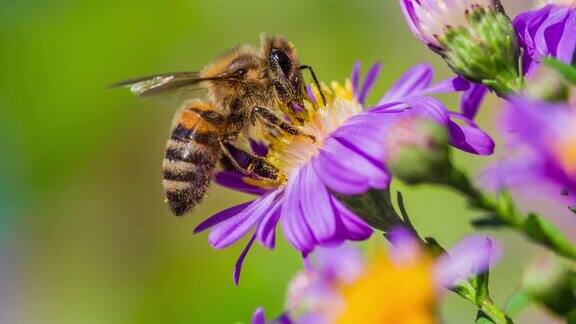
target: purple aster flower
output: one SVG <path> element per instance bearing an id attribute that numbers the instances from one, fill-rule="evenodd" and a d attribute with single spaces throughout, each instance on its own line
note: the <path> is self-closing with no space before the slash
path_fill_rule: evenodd
<path id="1" fill-rule="evenodd" d="M 361 322 L 365 323 L 382 322 L 391 315 L 396 319 L 399 312 L 404 315 L 400 323 L 414 323 L 409 314 L 418 314 L 418 319 L 431 319 L 434 315 L 430 306 L 435 306 L 442 295 L 443 288 L 451 288 L 474 275 L 484 272 L 500 258 L 500 250 L 489 238 L 476 236 L 467 237 L 445 254 L 435 259 L 431 258 L 422 248 L 419 242 L 408 230 L 397 228 L 390 234 L 393 244 L 388 252 L 382 250 L 375 253 L 369 258 L 364 258 L 360 251 L 349 245 L 345 245 L 335 248 L 320 248 L 312 256 L 311 264 L 295 276 L 289 284 L 284 313 L 281 318 L 288 323 L 298 323 L 315 324 L 341 322 Z M 260 307 L 255 314 L 264 314 Z M 432 323 L 432 321 L 415 321 L 419 323 Z M 253 320 L 253 324 L 262 323 Z"/>
<path id="2" fill-rule="evenodd" d="M 574 62 L 574 56 L 576 48 L 576 2 L 572 0 L 553 0 L 547 2 L 548 4 L 536 10 L 526 12 L 517 16 L 514 21 L 514 26 L 521 46 L 524 50 L 523 62 L 524 72 L 529 75 L 533 74 L 539 66 L 541 58 L 545 56 L 552 56 L 567 64 Z"/>
<path id="3" fill-rule="evenodd" d="M 516 97 L 505 107 L 502 117 L 503 131 L 513 152 L 509 158 L 490 168 L 484 176 L 492 185 L 503 187 L 523 187 L 528 186 L 537 187 L 539 192 L 544 188 L 554 189 L 555 196 L 560 197 L 560 192 L 564 195 L 572 195 L 572 204 L 576 193 L 576 127 L 576 108 L 565 104 L 543 102 L 521 97 Z"/>
<path id="4" fill-rule="evenodd" d="M 322 88 L 327 100 L 326 106 L 315 100 L 318 96 L 318 89 L 311 89 L 311 98 L 300 117 L 305 120 L 301 127 L 302 131 L 315 137 L 316 141 L 300 136 L 279 136 L 269 138 L 269 150 L 260 150 L 267 160 L 278 168 L 283 175 L 279 181 L 261 181 L 233 172 L 221 172 L 216 177 L 216 181 L 224 186 L 260 196 L 254 200 L 225 210 L 206 220 L 195 229 L 196 233 L 210 228 L 209 243 L 217 250 L 231 245 L 250 232 L 250 239 L 235 267 L 234 280 L 237 284 L 244 257 L 255 241 L 268 248 L 275 248 L 275 229 L 280 223 L 285 239 L 305 256 L 319 246 L 336 246 L 347 240 L 366 240 L 374 232 L 369 226 L 336 198 L 334 193 L 345 195 L 360 195 L 371 189 L 381 190 L 388 188 L 391 176 L 386 165 L 386 155 L 385 142 L 387 129 L 403 116 L 417 116 L 431 120 L 449 130 L 451 144 L 464 151 L 484 155 L 493 153 L 493 143 L 490 137 L 479 129 L 470 119 L 460 114 L 449 112 L 441 102 L 427 95 L 434 93 L 468 90 L 471 84 L 459 78 L 451 79 L 432 85 L 433 71 L 428 65 L 418 65 L 406 72 L 381 99 L 375 107 L 364 109 L 365 100 L 380 70 L 380 64 L 376 64 L 370 68 L 363 83 L 360 82 L 360 67 L 358 63 L 354 68 L 351 80 L 343 86 L 335 83 L 330 87 Z"/>

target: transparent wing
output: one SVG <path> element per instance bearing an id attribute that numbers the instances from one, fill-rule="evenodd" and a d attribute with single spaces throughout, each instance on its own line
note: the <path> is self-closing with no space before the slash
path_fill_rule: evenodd
<path id="1" fill-rule="evenodd" d="M 148 76 L 119 82 L 110 86 L 111 88 L 120 87 L 129 87 L 133 93 L 139 96 L 149 96 L 171 91 L 196 85 L 200 82 L 208 79 L 205 78 L 200 78 L 198 72 L 174 72 L 170 73 L 166 73 Z"/>

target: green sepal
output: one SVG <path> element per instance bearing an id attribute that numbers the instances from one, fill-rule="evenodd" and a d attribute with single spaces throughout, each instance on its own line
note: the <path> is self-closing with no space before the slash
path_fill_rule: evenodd
<path id="1" fill-rule="evenodd" d="M 446 250 L 441 246 L 435 238 L 431 237 L 425 237 L 424 242 L 425 240 L 427 250 L 434 256 L 437 257 L 445 254 Z"/>
<path id="2" fill-rule="evenodd" d="M 575 214 L 576 214 L 576 206 L 569 206 L 568 209 Z"/>
<path id="3" fill-rule="evenodd" d="M 399 216 L 394 207 L 391 198 L 389 190 L 376 190 L 372 189 L 363 194 L 351 196 L 346 196 L 336 193 L 333 194 L 350 209 L 372 227 L 383 231 L 385 235 L 392 229 L 396 227 L 405 225 L 403 219 Z"/>

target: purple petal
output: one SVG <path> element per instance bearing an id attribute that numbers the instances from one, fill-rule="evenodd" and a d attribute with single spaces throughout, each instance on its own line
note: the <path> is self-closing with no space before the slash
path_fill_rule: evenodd
<path id="1" fill-rule="evenodd" d="M 422 90 L 414 95 L 422 96 L 425 95 L 442 93 L 457 92 L 464 91 L 470 89 L 472 84 L 468 81 L 459 76 L 443 80 L 433 85 Z"/>
<path id="2" fill-rule="evenodd" d="M 275 204 L 266 214 L 262 219 L 258 227 L 256 232 L 257 238 L 261 244 L 270 249 L 274 248 L 275 244 L 275 230 L 281 214 L 281 202 L 275 202 Z"/>
<path id="3" fill-rule="evenodd" d="M 306 86 L 306 92 L 308 96 L 311 101 L 311 102 L 316 103 L 317 103 L 315 96 L 312 90 L 312 87 L 310 86 Z"/>
<path id="4" fill-rule="evenodd" d="M 274 320 L 273 324 L 294 324 L 294 323 L 290 318 L 287 313 L 284 313 L 282 314 Z M 300 321 L 299 320 L 299 324 L 302 324 L 304 323 L 300 323 Z"/>
<path id="5" fill-rule="evenodd" d="M 318 176 L 326 186 L 335 191 L 343 194 L 350 195 L 359 194 L 367 191 L 369 187 L 364 179 L 360 179 L 342 170 L 338 166 L 335 168 L 326 168 L 326 164 L 320 162 L 322 158 L 316 157 L 312 157 L 311 164 Z"/>
<path id="6" fill-rule="evenodd" d="M 419 118 L 425 118 L 430 119 L 436 122 L 441 125 L 446 126 L 449 120 L 449 114 L 447 109 L 442 102 L 435 98 L 423 96 L 406 99 L 406 102 L 412 106 L 412 109 L 408 109 L 403 113 L 398 116 L 407 116 Z"/>
<path id="7" fill-rule="evenodd" d="M 558 43 L 556 51 L 556 57 L 561 61 L 567 64 L 572 64 L 576 48 L 576 10 L 572 9 L 564 23 L 562 36 Z"/>
<path id="8" fill-rule="evenodd" d="M 275 198 L 276 198 L 277 192 L 273 191 L 259 198 L 240 213 L 233 217 L 215 226 L 211 231 L 209 237 L 209 242 L 214 248 L 218 249 L 226 247 L 232 244 L 238 240 L 252 228 L 257 223 L 261 220 L 274 205 L 273 203 Z"/>
<path id="9" fill-rule="evenodd" d="M 463 116 L 453 113 L 452 112 L 451 117 L 459 119 L 468 124 L 466 125 L 460 125 L 450 119 L 449 126 L 450 144 L 457 148 L 470 153 L 481 155 L 491 155 L 494 151 L 495 144 L 491 137 L 480 129 L 470 120 Z"/>
<path id="10" fill-rule="evenodd" d="M 332 138 L 325 139 L 325 145 L 319 152 L 320 163 L 325 165 L 328 169 L 331 166 L 339 166 L 339 169 L 354 175 L 360 179 L 364 179 L 369 187 L 380 189 L 386 189 L 389 183 L 389 175 L 386 171 L 381 161 L 371 159 L 362 153 L 360 149 L 343 141 Z M 345 159 L 341 158 L 343 156 L 347 157 Z"/>
<path id="11" fill-rule="evenodd" d="M 284 234 L 289 243 L 306 255 L 313 250 L 315 241 L 303 217 L 299 204 L 300 200 L 300 196 L 298 192 L 298 182 L 301 177 L 301 170 L 298 170 L 293 173 L 289 179 L 285 189 L 284 200 L 281 211 L 281 225 Z"/>
<path id="12" fill-rule="evenodd" d="M 543 55 L 550 54 L 555 55 L 556 49 L 562 33 L 557 27 L 562 27 L 563 22 L 568 12 L 568 8 L 559 7 L 558 9 L 551 11 L 548 17 L 538 29 L 534 36 L 534 40 L 536 47 L 537 54 Z M 572 29 L 569 33 L 574 33 Z"/>
<path id="13" fill-rule="evenodd" d="M 353 69 L 351 76 L 352 87 L 354 95 L 357 97 L 360 90 L 360 80 L 361 62 L 359 61 L 354 64 Z"/>
<path id="14" fill-rule="evenodd" d="M 372 66 L 368 71 L 361 89 L 358 96 L 358 102 L 362 104 L 364 104 L 366 97 L 368 94 L 379 74 L 381 69 L 381 63 L 376 63 L 372 65 Z"/>
<path id="15" fill-rule="evenodd" d="M 383 120 L 386 118 L 379 118 L 375 116 L 372 122 L 382 121 L 380 125 L 374 125 L 374 123 L 356 124 L 358 125 L 345 125 L 333 133 L 332 137 L 340 142 L 346 142 L 357 148 L 361 148 L 362 153 L 374 160 L 382 160 L 385 156 L 385 148 L 384 143 L 387 125 L 389 124 L 390 120 Z"/>
<path id="16" fill-rule="evenodd" d="M 421 249 L 418 241 L 412 231 L 406 228 L 402 227 L 394 227 L 388 234 L 388 238 L 392 245 L 390 250 L 392 259 L 396 262 L 402 264 L 400 263 L 410 262 L 416 260 L 421 253 Z"/>
<path id="17" fill-rule="evenodd" d="M 462 96 L 460 104 L 461 111 L 464 116 L 472 119 L 475 117 L 477 112 L 488 89 L 486 86 L 479 84 L 474 84 L 470 89 L 465 92 Z"/>
<path id="18" fill-rule="evenodd" d="M 245 183 L 243 180 L 244 176 L 239 173 L 231 171 L 220 171 L 215 176 L 215 182 L 219 184 L 224 187 L 243 192 L 250 194 L 258 195 L 262 195 L 267 192 L 265 189 Z"/>
<path id="19" fill-rule="evenodd" d="M 301 208 L 304 216 L 315 238 L 321 243 L 329 243 L 328 241 L 333 238 L 336 228 L 336 221 L 334 211 L 330 202 L 330 197 L 324 185 L 318 177 L 310 165 L 303 166 L 299 185 L 301 194 Z"/>
<path id="20" fill-rule="evenodd" d="M 568 64 L 572 63 L 574 52 L 576 48 L 576 35 L 574 31 L 576 28 L 576 12 L 572 7 L 560 5 L 550 4 L 542 8 L 519 15 L 514 22 L 514 26 L 517 32 L 519 41 L 524 50 L 524 70 L 526 74 L 531 75 L 535 72 L 539 64 L 541 57 L 550 55 Z"/>
<path id="21" fill-rule="evenodd" d="M 254 140 L 251 139 L 250 142 L 251 148 L 253 153 L 259 156 L 264 157 L 268 154 L 268 146 L 265 144 L 261 142 Z"/>
<path id="22" fill-rule="evenodd" d="M 508 159 L 500 162 L 489 167 L 481 173 L 479 177 L 483 187 L 489 190 L 498 191 L 506 188 L 517 187 L 515 188 L 522 187 L 523 188 L 530 184 L 538 186 L 541 190 L 543 184 L 547 182 L 544 172 L 545 166 L 541 164 L 539 160 L 537 160 L 524 156 L 522 158 L 514 159 Z"/>
<path id="23" fill-rule="evenodd" d="M 438 284 L 445 287 L 451 287 L 461 280 L 465 280 L 472 275 L 479 274 L 489 269 L 489 267 L 499 260 L 500 256 L 500 248 L 488 238 L 479 236 L 469 236 L 463 240 L 450 250 L 447 255 L 440 257 L 435 267 L 435 277 Z"/>
<path id="24" fill-rule="evenodd" d="M 235 285 L 238 286 L 240 278 L 240 276 L 243 264 L 246 256 L 253 244 L 255 239 L 255 235 L 252 235 L 252 236 L 240 255 L 235 265 L 233 276 L 233 280 Z"/>
<path id="25" fill-rule="evenodd" d="M 422 36 L 420 30 L 420 23 L 415 12 L 413 5 L 414 0 L 399 0 L 400 4 L 408 25 L 413 34 L 422 40 L 425 41 Z"/>
<path id="26" fill-rule="evenodd" d="M 351 244 L 344 244 L 334 248 L 319 248 L 314 253 L 316 267 L 313 267 L 325 278 L 347 283 L 355 280 L 361 274 L 364 267 L 364 259 L 360 251 Z"/>
<path id="27" fill-rule="evenodd" d="M 399 101 L 406 98 L 414 96 L 419 92 L 429 86 L 433 78 L 434 74 L 433 69 L 427 64 L 419 64 L 406 71 L 390 89 L 379 101 L 378 105 L 393 101 Z"/>
<path id="28" fill-rule="evenodd" d="M 510 103 L 504 108 L 502 119 L 505 125 L 507 133 L 513 133 L 515 137 L 522 141 L 525 141 L 536 148 L 541 151 L 546 152 L 550 149 L 550 143 L 554 142 L 558 139 L 564 137 L 562 132 L 573 128 L 573 118 L 569 110 L 566 106 L 552 103 L 529 100 L 525 98 L 516 97 L 510 99 Z"/>
<path id="29" fill-rule="evenodd" d="M 362 219 L 356 215 L 334 197 L 331 197 L 333 206 L 337 209 L 339 216 L 346 231 L 346 237 L 348 240 L 359 241 L 368 239 L 373 233 L 373 229 L 368 225 Z"/>
<path id="30" fill-rule="evenodd" d="M 402 112 L 405 110 L 410 108 L 410 106 L 403 102 L 388 102 L 383 104 L 374 106 L 369 108 L 364 114 L 367 115 L 377 113 L 395 113 Z M 355 117 L 357 116 L 352 116 L 349 120 Z M 359 116 L 361 115 L 356 115 Z"/>
<path id="31" fill-rule="evenodd" d="M 205 220 L 197 226 L 195 228 L 193 231 L 194 234 L 196 234 L 206 230 L 236 215 L 241 212 L 247 207 L 255 201 L 251 201 L 235 206 L 234 206 L 219 212 Z"/>
<path id="32" fill-rule="evenodd" d="M 265 313 L 263 308 L 262 307 L 258 307 L 252 315 L 251 324 L 266 324 Z"/>

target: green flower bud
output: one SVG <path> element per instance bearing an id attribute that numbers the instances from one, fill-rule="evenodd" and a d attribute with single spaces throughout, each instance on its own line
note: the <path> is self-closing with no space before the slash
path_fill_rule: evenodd
<path id="1" fill-rule="evenodd" d="M 526 80 L 525 94 L 530 97 L 535 99 L 552 102 L 567 102 L 570 97 L 570 85 L 555 71 L 546 67 L 542 67 L 531 77 Z"/>
<path id="2" fill-rule="evenodd" d="M 431 49 L 443 57 L 448 64 L 455 72 L 472 81 L 482 83 L 486 85 L 502 96 L 510 92 L 518 92 L 522 87 L 522 77 L 519 66 L 520 52 L 515 32 L 510 20 L 506 15 L 501 4 L 498 0 L 463 0 L 453 1 L 441 0 L 435 1 L 399 0 L 412 32 Z"/>
<path id="3" fill-rule="evenodd" d="M 513 91 L 517 92 L 521 89 L 522 79 L 519 71 L 518 60 L 519 53 L 518 44 L 513 27 L 509 19 L 501 9 L 477 6 L 466 14 L 467 25 L 447 29 L 445 34 L 439 36 L 439 42 L 445 49 L 442 55 L 450 67 L 457 73 L 472 81 L 481 82 L 500 94 L 505 94 Z"/>
<path id="4" fill-rule="evenodd" d="M 410 184 L 414 184 L 426 182 L 437 182 L 446 176 L 451 169 L 451 165 L 449 157 L 448 135 L 445 129 L 436 123 L 429 120 L 423 119 L 406 118 L 398 121 L 389 130 L 387 142 L 387 165 L 394 176 L 403 181 Z"/>
<path id="5" fill-rule="evenodd" d="M 550 255 L 548 255 L 539 259 L 528 268 L 523 277 L 523 287 L 532 297 L 536 301 L 551 311 L 561 316 L 566 316 L 572 312 L 576 311 L 576 269 L 574 264 L 569 261 Z"/>

